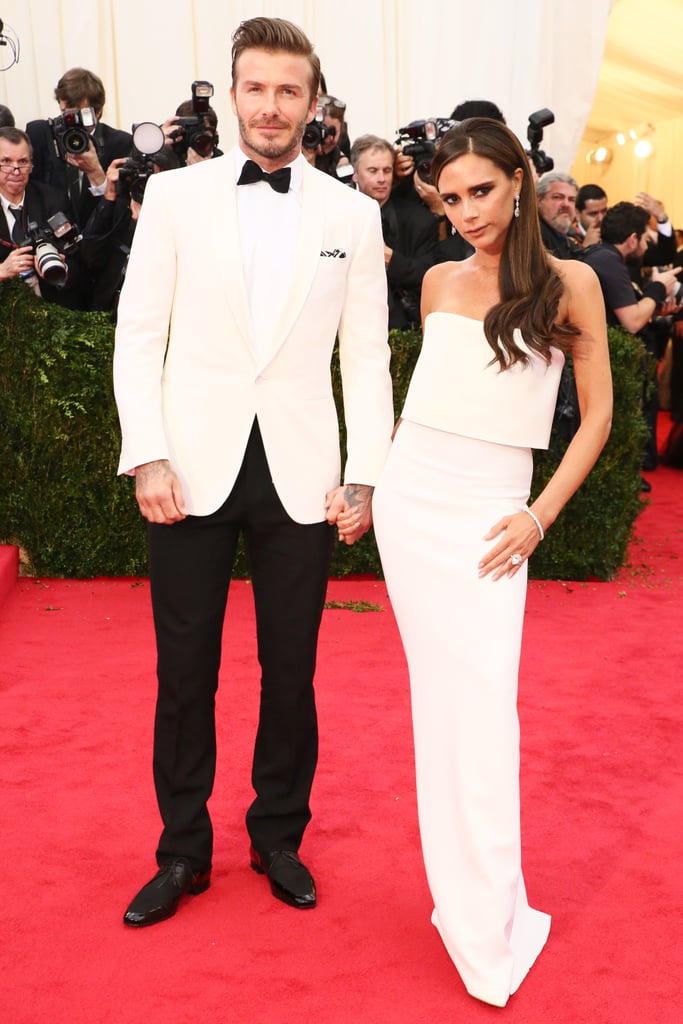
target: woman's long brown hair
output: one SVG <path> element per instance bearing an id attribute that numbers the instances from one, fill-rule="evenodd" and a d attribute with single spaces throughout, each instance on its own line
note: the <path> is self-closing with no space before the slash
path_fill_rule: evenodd
<path id="1" fill-rule="evenodd" d="M 526 154 L 514 133 L 501 123 L 488 118 L 470 118 L 452 127 L 441 140 L 432 163 L 432 179 L 437 188 L 439 177 L 445 166 L 469 152 L 490 160 L 511 179 L 516 169 L 521 168 L 523 175 L 519 201 L 519 217 L 512 216 L 499 267 L 499 282 L 500 301 L 489 310 L 483 323 L 487 340 L 501 369 L 505 369 L 517 362 L 528 363 L 528 354 L 515 342 L 514 331 L 519 328 L 527 347 L 549 361 L 551 345 L 567 349 L 570 338 L 580 333 L 574 325 L 557 322 L 558 307 L 563 291 L 562 281 L 550 264 L 541 236 L 535 188 Z"/>

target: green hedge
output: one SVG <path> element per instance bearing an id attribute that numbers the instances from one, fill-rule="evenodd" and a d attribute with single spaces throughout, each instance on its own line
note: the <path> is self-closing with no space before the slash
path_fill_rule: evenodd
<path id="1" fill-rule="evenodd" d="M 146 572 L 144 523 L 138 512 L 131 478 L 116 478 L 119 436 L 111 382 L 113 328 L 106 314 L 77 313 L 37 300 L 21 282 L 5 282 L 2 287 L 2 318 L 0 324 L 0 541 L 21 546 L 25 571 L 34 575 L 77 578 L 104 575 L 140 575 Z M 639 470 L 646 430 L 639 412 L 642 349 L 639 341 L 622 331 L 609 331 L 615 387 L 615 418 L 611 439 L 588 481 L 563 513 L 531 561 L 534 578 L 609 579 L 623 562 L 632 527 L 639 510 Z M 420 345 L 420 332 L 391 332 L 395 408 L 399 412 Z M 351 548 L 337 546 L 332 567 L 333 575 L 382 574 L 372 533 Z M 539 490 L 561 456 L 562 446 L 556 440 L 550 453 L 536 453 L 534 492 Z M 339 369 L 334 359 L 335 393 L 340 402 Z M 236 575 L 247 575 L 244 555 L 240 554 Z"/>

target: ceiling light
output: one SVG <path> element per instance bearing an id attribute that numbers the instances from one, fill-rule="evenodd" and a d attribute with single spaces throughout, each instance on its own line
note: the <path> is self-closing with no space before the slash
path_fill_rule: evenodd
<path id="1" fill-rule="evenodd" d="M 643 159 L 648 157 L 652 154 L 653 148 L 652 143 L 646 139 L 642 139 L 635 143 L 634 152 L 636 156 Z"/>
<path id="2" fill-rule="evenodd" d="M 616 140 L 618 144 L 618 145 L 622 146 L 625 145 L 626 139 L 626 138 L 623 132 L 619 132 L 616 136 Z"/>
<path id="3" fill-rule="evenodd" d="M 601 146 L 596 149 L 594 156 L 595 163 L 609 163 L 612 158 L 612 150 L 605 146 Z"/>

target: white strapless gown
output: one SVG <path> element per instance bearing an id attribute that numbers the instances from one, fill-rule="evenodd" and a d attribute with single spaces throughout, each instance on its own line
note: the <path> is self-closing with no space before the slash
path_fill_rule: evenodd
<path id="1" fill-rule="evenodd" d="M 487 365 L 491 356 L 480 322 L 454 314 L 434 313 L 427 318 L 423 345 L 396 437 L 373 500 L 375 531 L 389 592 L 406 653 L 410 676 L 420 831 L 427 877 L 435 907 L 432 919 L 470 995 L 502 1007 L 521 982 L 547 940 L 551 917 L 529 907 L 521 868 L 517 680 L 526 590 L 526 563 L 512 579 L 478 578 L 477 562 L 493 543 L 481 539 L 498 519 L 519 510 L 528 500 L 532 468 L 531 447 L 547 446 L 562 362 L 561 353 L 554 353 L 551 366 L 533 356 L 531 366 L 501 372 Z"/>

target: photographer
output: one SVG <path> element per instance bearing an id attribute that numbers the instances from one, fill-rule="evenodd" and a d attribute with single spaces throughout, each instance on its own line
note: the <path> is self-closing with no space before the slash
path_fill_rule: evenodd
<path id="1" fill-rule="evenodd" d="M 177 155 L 180 166 L 189 165 L 224 155 L 223 151 L 219 149 L 218 120 L 215 110 L 209 105 L 208 100 L 213 94 L 213 87 L 210 82 L 196 81 L 192 85 L 193 98 L 185 101 L 178 106 L 173 117 L 169 118 L 162 126 L 167 146 Z"/>
<path id="2" fill-rule="evenodd" d="M 321 123 L 324 129 L 322 141 L 316 146 L 315 153 L 314 166 L 325 173 L 338 177 L 338 167 L 350 165 L 350 151 L 345 121 L 346 102 L 326 95 L 320 95 L 318 102 L 321 113 Z"/>
<path id="3" fill-rule="evenodd" d="M 26 128 L 34 153 L 32 180 L 58 188 L 62 194 L 61 207 L 69 211 L 80 225 L 85 224 L 106 187 L 105 172 L 112 159 L 125 156 L 131 149 L 131 137 L 129 133 L 115 129 L 101 122 L 105 98 L 104 85 L 99 77 L 86 69 L 76 67 L 65 72 L 58 82 L 55 93 L 62 115 L 55 119 L 30 121 Z M 68 114 L 77 153 L 65 150 L 63 143 L 66 127 L 63 121 L 65 110 Z"/>
<path id="4" fill-rule="evenodd" d="M 629 273 L 629 263 L 641 269 L 648 246 L 648 227 L 651 211 L 648 205 L 641 206 L 628 202 L 620 202 L 608 209 L 601 224 L 601 242 L 583 249 L 583 260 L 593 268 L 599 279 L 605 302 L 608 326 L 622 326 L 626 331 L 640 336 L 651 359 L 658 359 L 658 337 L 657 318 L 673 314 L 680 309 L 678 269 L 653 269 L 647 283 L 640 274 Z M 643 465 L 643 469 L 653 469 L 657 466 L 656 427 L 658 407 L 657 388 L 650 388 L 650 369 L 645 365 L 643 388 L 643 413 L 648 425 L 649 437 Z M 648 481 L 643 480 L 642 490 L 648 491 L 652 488 Z"/>
<path id="5" fill-rule="evenodd" d="M 118 298 L 123 282 L 136 225 L 143 199 L 146 182 L 150 174 L 179 167 L 179 160 L 175 153 L 162 144 L 161 148 L 150 156 L 137 152 L 133 157 L 113 160 L 107 171 L 105 191 L 101 201 L 93 212 L 84 230 L 81 245 L 81 256 L 92 278 L 92 284 L 89 309 L 109 312 L 115 315 Z"/>
<path id="6" fill-rule="evenodd" d="M 422 280 L 427 269 L 437 262 L 438 222 L 426 208 L 412 199 L 392 195 L 394 150 L 390 142 L 373 135 L 365 135 L 356 139 L 351 149 L 351 162 L 354 170 L 353 177 L 360 191 L 376 200 L 380 204 L 389 302 L 389 329 L 403 329 L 420 324 L 420 296 Z"/>
<path id="7" fill-rule="evenodd" d="M 74 250 L 65 257 L 54 250 L 47 262 L 60 278 L 59 262 L 66 268 L 64 285 L 59 287 L 45 279 L 45 261 L 36 258 L 33 245 L 27 237 L 30 225 L 36 224 L 49 235 L 48 219 L 62 212 L 62 196 L 59 191 L 49 186 L 29 180 L 32 164 L 31 146 L 27 134 L 16 128 L 3 126 L 0 130 L 0 203 L 2 210 L 0 217 L 0 281 L 21 276 L 32 289 L 44 299 L 72 309 L 80 308 L 80 294 L 83 282 L 83 275 L 78 255 Z"/>

